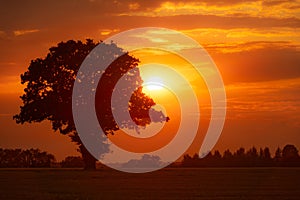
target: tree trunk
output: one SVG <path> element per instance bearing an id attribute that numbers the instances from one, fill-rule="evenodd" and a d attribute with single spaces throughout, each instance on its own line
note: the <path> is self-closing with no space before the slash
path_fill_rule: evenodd
<path id="1" fill-rule="evenodd" d="M 85 170 L 96 170 L 96 163 L 97 159 L 94 158 L 84 146 L 84 145 L 81 144 L 79 147 L 80 149 L 80 151 L 82 155 L 83 161 L 85 166 L 84 167 Z"/>
<path id="2" fill-rule="evenodd" d="M 92 155 L 90 153 L 85 147 L 82 143 L 82 142 L 79 137 L 77 132 L 73 133 L 75 134 L 70 135 L 71 138 L 73 142 L 75 142 L 78 146 L 79 144 L 79 150 L 82 156 L 82 157 L 84 164 L 84 169 L 87 170 L 95 170 L 96 168 L 96 163 L 97 159 Z"/>

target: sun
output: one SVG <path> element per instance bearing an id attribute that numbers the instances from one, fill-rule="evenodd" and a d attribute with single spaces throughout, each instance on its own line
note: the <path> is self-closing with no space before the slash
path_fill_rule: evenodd
<path id="1" fill-rule="evenodd" d="M 150 91 L 156 91 L 163 90 L 164 88 L 164 82 L 162 78 L 157 76 L 149 76 L 151 77 L 147 77 L 144 81 L 143 86 L 145 89 L 145 90 Z"/>
<path id="2" fill-rule="evenodd" d="M 145 86 L 147 90 L 151 91 L 155 90 L 159 90 L 163 89 L 163 87 L 159 85 L 154 84 L 150 84 Z"/>

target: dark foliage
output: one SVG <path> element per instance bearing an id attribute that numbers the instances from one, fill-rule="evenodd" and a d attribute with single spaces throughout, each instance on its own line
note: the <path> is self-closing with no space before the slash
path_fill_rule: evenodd
<path id="1" fill-rule="evenodd" d="M 277 149 L 273 158 L 272 159 L 271 154 L 269 148 L 267 147 L 258 151 L 255 147 L 253 147 L 247 151 L 243 148 L 238 149 L 235 153 L 231 153 L 229 149 L 224 152 L 223 157 L 217 150 L 213 153 L 214 154 L 210 153 L 205 157 L 201 159 L 196 153 L 192 158 L 190 155 L 184 155 L 183 159 L 180 166 L 185 167 L 271 167 L 275 166 L 282 167 L 286 166 L 291 167 L 300 167 L 300 159 L 297 148 L 293 145 L 289 145 L 284 146 L 282 152 L 280 148 Z"/>
<path id="2" fill-rule="evenodd" d="M 30 149 L 26 150 L 18 149 L 4 149 L 0 148 L 0 167 L 3 168 L 7 168 L 11 167 L 16 168 L 34 168 L 51 167 L 51 164 L 55 161 L 55 157 L 51 154 L 48 153 L 44 151 L 40 151 L 39 149 Z"/>
<path id="3" fill-rule="evenodd" d="M 258 150 L 254 147 L 246 151 L 243 147 L 232 153 L 228 150 L 224 151 L 222 156 L 219 151 L 215 151 L 212 153 L 208 153 L 206 157 L 202 158 L 197 154 L 191 157 L 190 155 L 186 154 L 181 162 L 171 164 L 170 167 L 300 167 L 300 159 L 297 148 L 293 145 L 288 144 L 281 150 L 279 147 L 272 158 L 268 147 Z M 55 157 L 47 152 L 36 149 L 23 150 L 21 149 L 4 149 L 0 148 L 0 168 L 24 168 L 47 167 L 55 166 Z M 66 168 L 83 168 L 85 165 L 83 158 L 79 156 L 67 156 L 60 164 L 61 167 Z M 144 160 L 159 164 L 160 160 L 156 157 L 143 156 Z M 100 168 L 105 168 L 102 163 L 98 163 Z M 129 164 L 134 164 L 135 160 L 132 160 Z"/>
<path id="4" fill-rule="evenodd" d="M 75 128 L 72 113 L 72 93 L 73 87 L 80 65 L 88 54 L 98 45 L 102 45 L 107 49 L 105 59 L 119 58 L 111 64 L 105 72 L 97 88 L 96 99 L 96 108 L 99 123 L 106 134 L 112 133 L 119 129 L 114 120 L 111 111 L 110 100 L 113 87 L 121 76 L 129 70 L 135 68 L 138 64 L 139 60 L 131 56 L 113 43 L 109 44 L 100 43 L 96 43 L 89 39 L 84 42 L 71 40 L 66 42 L 60 42 L 57 46 L 49 48 L 49 52 L 45 58 L 39 58 L 32 60 L 26 72 L 21 75 L 21 83 L 27 87 L 24 90 L 25 94 L 21 96 L 23 104 L 20 108 L 20 113 L 14 116 L 17 123 L 34 122 L 41 122 L 48 119 L 51 122 L 53 130 L 65 135 L 69 135 L 73 141 L 78 145 L 85 164 L 85 168 L 90 169 L 95 169 L 96 160 L 83 145 Z M 131 115 L 135 122 L 145 126 L 150 123 L 148 111 L 155 104 L 153 100 L 144 94 L 141 89 L 138 89 L 130 100 L 129 107 Z M 106 153 L 109 151 L 107 143 L 103 143 L 101 153 Z M 133 85 L 141 82 L 141 79 L 138 75 L 137 80 L 132 80 Z M 134 105 L 144 105 L 142 108 Z"/>
<path id="5" fill-rule="evenodd" d="M 84 162 L 82 158 L 83 157 L 77 156 L 69 156 L 65 158 L 61 163 L 61 167 L 64 168 L 83 168 L 84 166 Z"/>

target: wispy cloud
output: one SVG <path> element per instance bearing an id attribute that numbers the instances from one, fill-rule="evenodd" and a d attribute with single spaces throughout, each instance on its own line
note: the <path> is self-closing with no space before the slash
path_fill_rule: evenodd
<path id="1" fill-rule="evenodd" d="M 130 10 L 136 10 L 140 8 L 140 4 L 136 2 L 134 3 L 129 3 L 129 6 L 128 6 Z"/>
<path id="2" fill-rule="evenodd" d="M 300 53 L 300 48 L 299 43 L 294 43 L 286 41 L 255 41 L 251 42 L 246 42 L 226 43 L 221 43 L 205 44 L 204 47 L 209 51 L 212 53 L 217 53 L 228 54 L 243 52 L 241 53 L 246 53 L 250 51 L 264 50 L 275 50 L 279 51 L 283 49 L 290 50 L 291 50 L 298 55 L 295 56 L 298 56 L 299 51 Z M 268 53 L 266 52 L 259 52 L 262 53 Z M 268 60 L 268 57 L 264 58 Z"/>
<path id="3" fill-rule="evenodd" d="M 29 29 L 25 30 L 17 30 L 13 31 L 13 32 L 15 36 L 19 36 L 32 33 L 38 32 L 41 30 L 37 29 Z"/>
<path id="4" fill-rule="evenodd" d="M 182 30 L 182 32 L 192 37 L 198 41 L 202 44 L 215 43 L 234 43 L 238 42 L 239 43 L 243 42 L 256 41 L 292 41 L 300 43 L 300 38 L 299 31 L 300 33 L 300 28 L 276 27 L 272 27 L 268 28 L 232 28 L 228 29 L 214 28 L 202 28 L 190 29 Z"/>
<path id="5" fill-rule="evenodd" d="M 300 17 L 299 14 L 299 1 L 276 0 L 276 1 L 263 0 L 263 1 L 256 0 L 238 1 L 234 0 L 226 1 L 209 1 L 206 0 L 202 1 L 156 1 L 156 3 L 151 5 L 143 6 L 143 1 L 136 1 L 136 4 L 140 5 L 139 7 L 135 7 L 134 11 L 129 10 L 122 13 L 122 12 L 117 15 L 144 16 L 150 16 L 154 17 L 161 16 L 194 15 L 204 15 L 227 16 L 241 16 L 264 17 L 270 17 L 270 16 L 278 18 Z M 132 3 L 128 4 L 132 6 Z"/>
<path id="6" fill-rule="evenodd" d="M 300 49 L 298 44 L 285 41 L 272 42 L 268 41 L 252 41 L 254 42 L 240 43 L 211 44 L 204 46 L 211 55 L 222 73 L 225 83 L 242 82 L 246 82 L 267 81 L 283 79 L 300 78 L 300 72 L 299 68 L 300 64 Z"/>
<path id="7" fill-rule="evenodd" d="M 295 79 L 291 79 L 274 81 L 259 82 L 247 83 L 240 83 L 226 86 L 227 94 L 228 94 L 227 105 L 230 117 L 237 118 L 252 118 L 254 119 L 261 115 L 268 115 L 270 120 L 275 115 L 282 115 L 282 120 L 289 120 L 291 119 L 298 120 L 300 116 L 300 95 L 296 95 L 300 93 L 300 79 L 299 78 Z"/>
<path id="8" fill-rule="evenodd" d="M 5 34 L 6 36 L 5 32 L 0 30 L 0 39 L 5 38 Z"/>
<path id="9" fill-rule="evenodd" d="M 121 30 L 119 29 L 100 29 L 99 31 L 102 36 L 106 36 L 111 34 L 114 33 L 118 32 Z"/>
<path id="10" fill-rule="evenodd" d="M 6 76 L 2 77 L 1 81 L 0 82 L 0 95 L 7 94 L 21 94 L 23 92 L 24 86 L 20 84 L 20 79 L 18 75 L 14 75 L 16 76 Z"/>
<path id="11" fill-rule="evenodd" d="M 10 117 L 14 115 L 12 114 L 4 113 L 0 113 L 0 117 Z"/>

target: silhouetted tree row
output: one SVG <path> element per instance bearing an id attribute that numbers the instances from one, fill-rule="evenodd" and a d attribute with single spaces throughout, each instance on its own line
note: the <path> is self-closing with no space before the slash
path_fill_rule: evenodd
<path id="1" fill-rule="evenodd" d="M 300 158 L 298 150 L 295 146 L 288 144 L 282 149 L 278 147 L 273 158 L 268 147 L 257 149 L 253 147 L 247 150 L 247 151 L 242 147 L 232 153 L 229 149 L 222 154 L 217 150 L 212 153 L 208 153 L 204 158 L 199 158 L 198 154 L 191 156 L 187 154 L 185 155 L 180 163 L 174 163 L 169 166 L 172 167 L 300 167 Z M 4 149 L 0 148 L 0 168 L 10 168 L 8 167 L 23 168 L 48 167 L 77 168 L 84 168 L 85 164 L 83 158 L 79 156 L 68 156 L 62 161 L 58 163 L 55 163 L 55 156 L 39 149 L 29 149 L 25 150 L 19 149 Z M 103 164 L 99 163 L 98 168 L 104 168 Z"/>
<path id="2" fill-rule="evenodd" d="M 55 160 L 55 156 L 44 151 L 42 151 L 38 149 L 29 149 L 25 150 L 19 149 L 4 149 L 0 148 L 0 167 L 3 168 L 11 167 L 22 168 L 46 167 L 50 167 L 51 165 Z"/>
<path id="3" fill-rule="evenodd" d="M 288 144 L 282 150 L 278 147 L 276 151 L 274 156 L 272 158 L 270 151 L 268 147 L 262 148 L 258 150 L 254 147 L 253 147 L 246 151 L 245 149 L 241 147 L 233 153 L 229 150 L 226 150 L 222 155 L 217 149 L 214 153 L 210 153 L 205 157 L 200 159 L 198 153 L 193 156 L 186 154 L 183 159 L 179 166 L 186 167 L 269 167 L 273 166 L 284 167 L 284 166 L 291 167 L 300 167 L 300 159 L 297 148 L 293 145 Z"/>
<path id="4" fill-rule="evenodd" d="M 83 168 L 85 166 L 84 161 L 82 158 L 83 157 L 77 156 L 67 156 L 60 164 L 61 167 L 64 168 Z"/>

